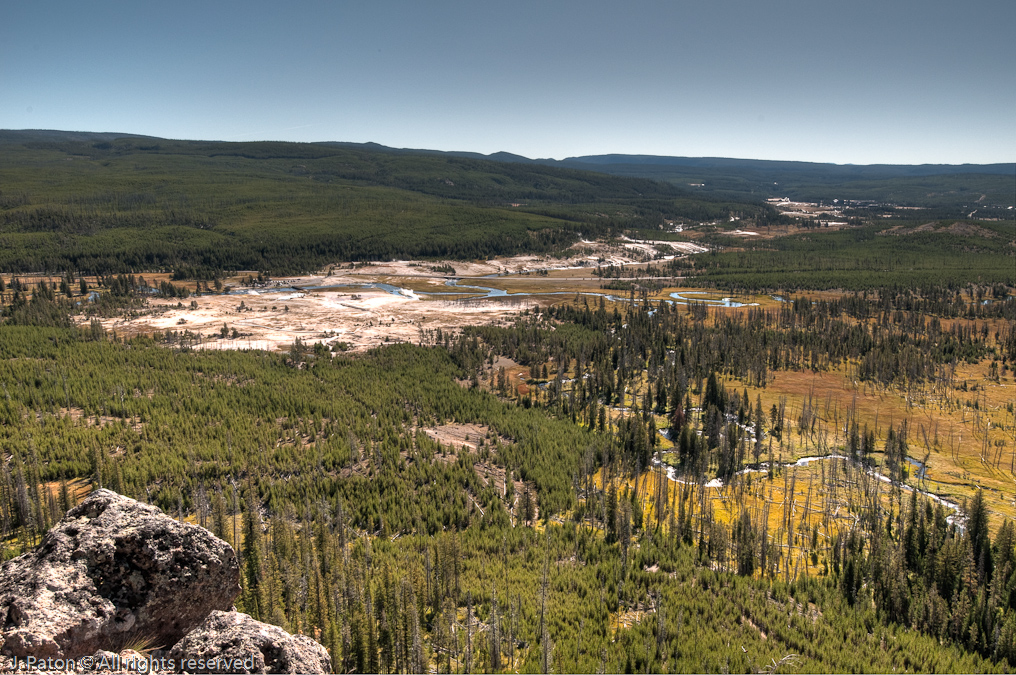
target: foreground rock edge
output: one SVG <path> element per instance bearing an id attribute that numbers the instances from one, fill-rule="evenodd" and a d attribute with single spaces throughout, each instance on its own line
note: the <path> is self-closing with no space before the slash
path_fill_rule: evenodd
<path id="1" fill-rule="evenodd" d="M 121 653 L 124 648 L 141 640 L 160 653 L 190 658 L 192 653 L 176 648 L 185 639 L 208 660 L 241 664 L 241 670 L 204 670 L 210 672 L 330 672 L 327 650 L 307 636 L 296 636 L 233 610 L 232 603 L 240 593 L 238 564 L 233 548 L 201 527 L 173 520 L 157 508 L 100 488 L 71 510 L 45 535 L 37 548 L 0 565 L 0 653 L 7 657 L 0 670 L 17 663 L 23 668 L 27 659 L 69 659 Z M 237 650 L 240 644 L 250 652 L 241 655 Z M 222 631 L 233 637 L 216 636 Z"/>

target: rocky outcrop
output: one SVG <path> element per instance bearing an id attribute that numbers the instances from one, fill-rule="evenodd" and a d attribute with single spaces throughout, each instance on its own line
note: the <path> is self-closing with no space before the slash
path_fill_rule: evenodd
<path id="1" fill-rule="evenodd" d="M 177 522 L 157 509 L 107 490 L 98 490 L 69 512 L 44 538 L 37 549 L 5 563 L 0 569 L 0 654 L 19 659 L 76 659 L 89 656 L 96 672 L 140 672 L 138 664 L 150 658 L 125 648 L 143 646 L 154 650 L 161 669 L 179 672 L 330 673 L 328 651 L 308 637 L 291 635 L 276 627 L 229 609 L 240 592 L 238 563 L 233 549 L 203 528 Z M 0 655 L 0 669 L 13 662 Z"/>
<path id="2" fill-rule="evenodd" d="M 324 647 L 308 637 L 290 635 L 279 627 L 262 623 L 243 613 L 213 611 L 203 623 L 174 646 L 168 657 L 178 668 L 187 672 L 200 673 L 214 672 L 231 673 L 330 673 L 330 658 Z"/>
<path id="3" fill-rule="evenodd" d="M 0 629 L 3 639 L 2 651 L 9 656 L 75 658 L 106 649 L 117 652 L 132 642 L 145 641 L 151 647 L 171 647 L 216 610 L 228 610 L 239 593 L 239 570 L 234 550 L 202 527 L 177 522 L 156 508 L 106 490 L 97 490 L 72 510 L 44 537 L 39 547 L 0 566 Z"/>

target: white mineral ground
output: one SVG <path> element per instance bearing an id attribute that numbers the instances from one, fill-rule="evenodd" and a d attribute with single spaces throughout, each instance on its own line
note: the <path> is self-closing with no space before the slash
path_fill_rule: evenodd
<path id="1" fill-rule="evenodd" d="M 520 256 L 498 260 L 463 262 L 399 261 L 371 264 L 353 269 L 347 264 L 335 266 L 316 275 L 273 279 L 269 287 L 254 289 L 234 288 L 243 294 L 204 294 L 183 300 L 150 298 L 145 309 L 134 316 L 101 319 L 104 329 L 126 335 L 190 331 L 200 337 L 194 348 L 287 350 L 298 337 L 310 346 L 319 341 L 327 345 L 346 343 L 354 352 L 393 342 L 432 343 L 436 329 L 453 332 L 467 325 L 511 323 L 519 312 L 538 303 L 538 296 L 455 302 L 455 296 L 418 295 L 416 291 L 454 294 L 457 290 L 445 285 L 453 276 L 433 271 L 432 267 L 451 265 L 463 284 L 487 285 L 486 275 L 554 270 L 566 277 L 524 277 L 528 281 L 545 280 L 544 290 L 554 291 L 554 286 L 581 279 L 593 293 L 598 291 L 598 281 L 591 272 L 598 265 L 632 265 L 645 259 L 642 251 L 582 241 L 572 257 L 562 259 L 534 256 Z M 361 286 L 382 281 L 403 290 L 396 293 Z M 225 323 L 231 336 L 234 328 L 241 335 L 236 339 L 218 337 Z M 483 294 L 463 288 L 459 298 L 476 297 Z M 328 290 L 294 292 L 294 288 L 324 287 Z M 80 317 L 86 327 L 90 317 Z"/>

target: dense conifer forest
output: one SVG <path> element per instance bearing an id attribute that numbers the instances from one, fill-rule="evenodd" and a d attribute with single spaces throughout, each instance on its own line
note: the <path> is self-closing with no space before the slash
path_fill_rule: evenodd
<path id="1" fill-rule="evenodd" d="M 208 276 L 228 270 L 266 270 L 279 274 L 312 270 L 335 262 L 420 257 L 465 259 L 561 250 L 584 236 L 593 238 L 641 224 L 655 226 L 664 219 L 722 218 L 734 211 L 773 216 L 770 206 L 695 199 L 676 187 L 643 179 L 619 178 L 589 172 L 433 155 L 383 153 L 321 144 L 271 143 L 208 143 L 129 138 L 96 141 L 44 140 L 9 132 L 0 139 L 0 215 L 0 269 L 7 271 L 105 275 L 186 267 Z"/>
<path id="2" fill-rule="evenodd" d="M 837 232 L 805 231 L 734 247 L 719 235 L 705 253 L 599 273 L 627 286 L 613 299 L 567 294 L 520 311 L 509 325 L 478 325 L 350 355 L 298 340 L 286 351 L 200 349 L 203 338 L 184 329 L 129 336 L 106 329 L 97 318 L 139 311 L 149 294 L 186 301 L 222 291 L 222 278 L 234 270 L 296 271 L 338 262 L 409 256 L 464 260 L 519 252 L 557 254 L 579 239 L 657 233 L 664 224 L 739 217 L 738 226 L 786 223 L 765 205 L 695 200 L 672 186 L 561 169 L 333 146 L 198 143 L 116 138 L 12 143 L 0 160 L 0 301 L 0 431 L 5 455 L 0 485 L 0 531 L 5 559 L 29 549 L 89 488 L 107 487 L 206 527 L 236 547 L 243 571 L 240 611 L 318 639 L 329 650 L 335 672 L 623 672 L 1008 671 L 1016 667 L 1016 540 L 1011 485 L 1016 465 L 1016 412 L 1012 395 L 1016 355 L 1016 232 L 1004 222 L 864 223 Z M 650 285 L 666 276 L 667 288 L 681 284 L 779 296 L 740 309 L 670 302 Z M 176 271 L 174 280 L 150 285 L 139 277 Z"/>

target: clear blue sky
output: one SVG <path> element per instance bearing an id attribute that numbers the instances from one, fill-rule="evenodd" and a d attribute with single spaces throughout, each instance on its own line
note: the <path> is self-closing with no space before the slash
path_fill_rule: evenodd
<path id="1" fill-rule="evenodd" d="M 867 0 L 527 1 L 444 1 L 192 2 L 7 0 L 0 15 L 0 127 L 126 132 L 192 139 L 379 142 L 388 146 L 490 152 L 502 150 L 533 157 L 562 157 L 607 152 L 866 163 L 982 163 L 1016 160 L 1016 0 Z"/>

